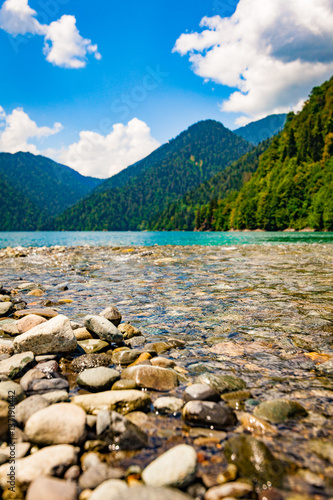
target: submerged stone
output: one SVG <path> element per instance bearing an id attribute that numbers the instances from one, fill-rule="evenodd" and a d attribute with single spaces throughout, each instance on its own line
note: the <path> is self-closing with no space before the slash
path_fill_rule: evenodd
<path id="1" fill-rule="evenodd" d="M 272 423 L 281 423 L 291 418 L 307 416 L 307 411 L 298 403 L 290 400 L 282 399 L 278 399 L 274 400 L 270 400 L 259 404 L 254 410 L 254 415 L 262 418 Z"/>
<path id="2" fill-rule="evenodd" d="M 241 378 L 233 376 L 227 375 L 220 375 L 212 373 L 204 373 L 198 377 L 197 382 L 202 384 L 206 384 L 215 389 L 218 393 L 222 394 L 234 391 L 238 391 L 242 390 L 246 388 L 246 384 Z"/>

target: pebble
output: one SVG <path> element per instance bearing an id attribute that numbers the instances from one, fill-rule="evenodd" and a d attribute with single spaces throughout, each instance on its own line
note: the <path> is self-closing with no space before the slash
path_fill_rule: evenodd
<path id="1" fill-rule="evenodd" d="M 22 401 L 25 397 L 24 391 L 20 385 L 12 381 L 3 381 L 5 382 L 0 382 L 0 400 L 10 402 L 12 399 L 13 396 L 15 400 L 15 405 Z"/>
<path id="2" fill-rule="evenodd" d="M 77 346 L 77 341 L 72 330 L 69 319 L 66 316 L 60 315 L 31 329 L 15 338 L 14 343 L 14 349 L 20 352 L 30 350 L 35 354 L 45 354 L 65 352 L 71 352 L 75 350 Z"/>
<path id="3" fill-rule="evenodd" d="M 80 372 L 85 369 L 94 368 L 100 366 L 108 366 L 112 364 L 111 356 L 103 353 L 97 353 L 95 354 L 86 354 L 78 357 L 73 360 L 71 364 L 71 369 L 76 372 Z"/>
<path id="4" fill-rule="evenodd" d="M 316 454 L 320 457 L 326 460 L 332 464 L 333 466 L 333 443 L 330 441 L 317 440 L 314 440 L 310 441 L 309 446 L 312 452 Z"/>
<path id="5" fill-rule="evenodd" d="M 249 413 L 243 413 L 238 417 L 244 429 L 256 435 L 261 436 L 268 434 L 274 435 L 277 434 L 277 430 L 273 427 L 265 420 L 255 416 Z"/>
<path id="6" fill-rule="evenodd" d="M 108 342 L 102 341 L 103 340 L 91 339 L 86 339 L 88 340 L 84 340 L 78 341 L 78 344 L 83 350 L 86 354 L 93 353 L 91 354 L 96 353 L 101 351 L 104 349 L 108 348 L 109 346 Z"/>
<path id="7" fill-rule="evenodd" d="M 184 402 L 187 402 L 193 400 L 208 401 L 219 402 L 221 399 L 219 392 L 218 392 L 207 384 L 194 384 L 187 387 L 183 395 Z"/>
<path id="8" fill-rule="evenodd" d="M 80 341 L 86 340 L 93 339 L 93 338 L 89 331 L 84 327 L 80 327 L 78 328 L 72 330 L 74 330 L 74 334 L 77 340 Z M 72 327 L 73 329 L 73 325 L 72 323 Z"/>
<path id="9" fill-rule="evenodd" d="M 45 378 L 43 379 L 36 379 L 31 381 L 26 392 L 28 395 L 39 394 L 44 394 L 50 392 L 58 391 L 69 390 L 69 384 L 67 380 L 60 378 L 55 378 L 49 379 Z"/>
<path id="10" fill-rule="evenodd" d="M 252 492 L 253 491 L 253 487 L 246 483 L 238 482 L 227 483 L 222 485 L 211 488 L 206 492 L 204 499 L 207 500 L 219 500 L 228 497 L 240 498 Z"/>
<path id="11" fill-rule="evenodd" d="M 61 474 L 61 471 L 65 472 L 70 466 L 75 464 L 77 460 L 77 451 L 75 447 L 70 445 L 57 445 L 44 448 L 26 457 L 16 460 L 16 480 L 18 484 L 29 484 L 34 480 L 42 476 L 52 476 L 57 470 L 57 474 Z M 5 464 L 0 467 L 0 486 L 4 489 L 7 484 L 7 475 L 10 470 L 10 464 Z"/>
<path id="12" fill-rule="evenodd" d="M 170 488 L 158 488 L 143 486 L 138 486 L 136 487 L 132 487 L 127 490 L 121 492 L 116 496 L 108 497 L 104 499 L 106 500 L 193 500 L 193 498 L 182 492 L 178 490 Z M 97 500 L 104 500 L 101 498 Z"/>
<path id="13" fill-rule="evenodd" d="M 14 345 L 12 340 L 1 338 L 0 341 L 0 355 L 5 354 L 11 355 L 14 354 Z"/>
<path id="14" fill-rule="evenodd" d="M 29 386 L 32 381 L 37 380 L 44 379 L 47 377 L 45 373 L 40 370 L 36 368 L 33 368 L 23 375 L 20 381 L 20 384 L 22 388 L 25 392 L 28 391 Z"/>
<path id="15" fill-rule="evenodd" d="M 186 444 L 182 444 L 172 448 L 158 457 L 145 468 L 142 474 L 142 478 L 145 484 L 154 487 L 161 487 L 166 486 L 182 488 L 185 487 L 191 483 L 195 477 L 197 465 L 197 455 L 194 448 Z"/>
<path id="16" fill-rule="evenodd" d="M 101 316 L 87 315 L 84 319 L 84 325 L 88 330 L 96 335 L 102 340 L 104 340 L 109 343 L 120 343 L 124 341 L 122 334 L 114 324 L 109 321 L 105 318 Z"/>
<path id="17" fill-rule="evenodd" d="M 162 392 L 169 391 L 175 389 L 178 385 L 178 376 L 176 372 L 171 369 L 167 369 L 153 366 L 142 366 L 138 365 L 138 366 L 131 367 L 124 370 L 120 376 L 124 379 L 129 379 L 134 380 L 139 387 L 151 389 Z"/>
<path id="18" fill-rule="evenodd" d="M 102 483 L 102 484 L 95 489 L 89 498 L 89 500 L 118 500 L 122 492 L 129 490 L 129 489 L 125 481 L 111 479 Z"/>
<path id="19" fill-rule="evenodd" d="M 96 432 L 99 439 L 107 443 L 107 445 L 111 445 L 113 449 L 130 450 L 135 450 L 147 447 L 148 443 L 148 437 L 141 429 L 127 419 L 127 418 L 116 412 L 111 412 L 104 410 L 97 413 Z"/>
<path id="20" fill-rule="evenodd" d="M 236 479 L 238 470 L 236 465 L 232 464 L 228 464 L 228 465 L 225 471 L 217 476 L 217 481 L 219 484 L 223 484 L 227 483 Z"/>
<path id="21" fill-rule="evenodd" d="M 79 479 L 79 485 L 81 489 L 94 489 L 104 482 L 111 479 L 119 479 L 123 477 L 123 471 L 120 469 L 116 469 L 111 467 L 105 463 L 100 462 L 87 468 L 81 475 Z"/>
<path id="22" fill-rule="evenodd" d="M 118 329 L 122 332 L 124 339 L 124 340 L 128 340 L 135 337 L 139 336 L 143 336 L 142 335 L 141 331 L 137 328 L 128 323 L 124 323 L 120 325 L 119 325 Z"/>
<path id="23" fill-rule="evenodd" d="M 23 317 L 17 321 L 17 327 L 20 334 L 24 333 L 40 324 L 44 323 L 48 320 L 38 315 L 32 314 L 27 314 L 29 315 Z"/>
<path id="24" fill-rule="evenodd" d="M 52 391 L 45 393 L 44 393 L 42 397 L 47 400 L 50 404 L 53 404 L 63 402 L 67 402 L 69 399 L 69 395 L 67 391 L 65 390 L 54 390 L 56 391 Z"/>
<path id="25" fill-rule="evenodd" d="M 27 442 L 19 442 L 15 444 L 15 459 L 17 459 L 22 458 L 26 456 L 30 450 L 31 446 L 31 443 Z M 1 453 L 7 457 L 7 460 L 9 460 L 11 455 L 12 450 L 10 446 L 5 447 L 7 448 L 1 448 Z"/>
<path id="26" fill-rule="evenodd" d="M 157 356 L 151 359 L 151 364 L 154 366 L 156 366 L 164 368 L 171 368 L 175 367 L 176 363 L 172 360 L 167 358 Z"/>
<path id="27" fill-rule="evenodd" d="M 86 434 L 85 428 L 86 422 L 86 415 L 83 409 L 74 404 L 68 403 L 59 403 L 47 407 L 38 411 L 31 416 L 26 423 L 24 430 L 30 441 L 38 445 L 73 444 L 78 444 L 83 442 Z"/>
<path id="28" fill-rule="evenodd" d="M 237 421 L 235 414 L 227 405 L 220 403 L 216 403 L 209 401 L 201 401 L 193 400 L 185 404 L 182 414 L 185 422 L 189 425 L 203 427 L 209 427 L 220 430 L 223 430 L 228 427 L 235 425 Z"/>
<path id="29" fill-rule="evenodd" d="M 125 349 L 127 350 L 123 350 L 116 352 L 114 352 L 112 356 L 112 362 L 117 365 L 126 366 L 132 363 L 137 360 L 142 353 L 142 351 L 137 350 L 133 350 Z"/>
<path id="30" fill-rule="evenodd" d="M 58 314 L 58 312 L 52 309 L 48 308 L 43 308 L 39 309 L 27 309 L 16 311 L 15 310 L 14 317 L 15 319 L 19 319 L 25 316 L 33 314 L 34 315 L 40 316 L 44 318 L 49 319 L 56 317 Z"/>
<path id="31" fill-rule="evenodd" d="M 238 391 L 246 388 L 246 383 L 240 378 L 228 375 L 221 375 L 210 373 L 206 373 L 198 376 L 197 382 L 209 385 L 211 387 L 221 394 L 230 392 L 234 391 Z"/>
<path id="32" fill-rule="evenodd" d="M 132 411 L 149 409 L 151 401 L 150 396 L 142 391 L 134 390 L 127 390 L 125 391 L 108 391 L 95 394 L 83 395 L 78 395 L 73 397 L 71 402 L 80 406 L 89 414 L 97 415 L 100 410 L 116 411 L 123 414 L 126 414 Z"/>
<path id="33" fill-rule="evenodd" d="M 227 441 L 224 448 L 224 452 L 228 462 L 237 466 L 240 477 L 246 477 L 254 481 L 260 486 L 269 484 L 273 486 L 280 487 L 284 476 L 284 467 L 281 461 L 274 457 L 271 452 L 264 443 L 248 435 L 239 435 L 231 438 Z"/>
<path id="34" fill-rule="evenodd" d="M 117 380 L 119 380 L 120 376 L 119 372 L 117 370 L 105 367 L 98 367 L 86 370 L 85 370 L 79 375 L 77 379 L 77 383 L 82 387 L 88 390 L 93 391 L 105 391 L 110 389 Z"/>
<path id="35" fill-rule="evenodd" d="M 290 400 L 284 399 L 278 399 L 274 400 L 270 400 L 259 404 L 254 410 L 254 415 L 262 418 L 276 424 L 281 423 L 291 418 L 299 417 L 303 416 L 307 416 L 307 411 L 298 403 Z"/>
<path id="36" fill-rule="evenodd" d="M 137 389 L 138 387 L 135 381 L 131 380 L 122 379 L 115 382 L 112 387 L 111 390 L 122 390 Z"/>
<path id="37" fill-rule="evenodd" d="M 12 302 L 0 302 L 0 316 L 4 316 L 10 311 L 13 306 Z"/>
<path id="38" fill-rule="evenodd" d="M 77 500 L 78 491 L 76 486 L 74 483 L 60 479 L 45 477 L 40 477 L 32 482 L 29 487 L 27 493 L 26 500 Z"/>
<path id="39" fill-rule="evenodd" d="M 27 398 L 21 402 L 16 406 L 15 413 L 15 418 L 19 425 L 24 426 L 28 419 L 35 413 L 49 406 L 50 403 L 43 397 L 39 395 L 34 395 Z"/>
<path id="40" fill-rule="evenodd" d="M 0 374 L 5 375 L 13 380 L 22 376 L 25 370 L 30 366 L 31 366 L 34 361 L 34 356 L 33 352 L 29 351 L 14 355 L 8 359 L 0 362 Z"/>
<path id="41" fill-rule="evenodd" d="M 112 306 L 105 308 L 99 315 L 105 318 L 112 323 L 117 327 L 121 323 L 122 317 L 121 313 L 119 311 L 116 307 Z"/>
<path id="42" fill-rule="evenodd" d="M 173 397 L 163 397 L 156 399 L 153 404 L 154 410 L 161 414 L 168 413 L 176 413 L 180 412 L 184 404 L 183 400 L 179 398 Z"/>

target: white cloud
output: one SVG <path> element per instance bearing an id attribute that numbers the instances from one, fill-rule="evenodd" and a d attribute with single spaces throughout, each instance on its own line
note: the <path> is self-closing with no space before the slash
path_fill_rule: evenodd
<path id="1" fill-rule="evenodd" d="M 0 125 L 2 130 L 0 133 L 0 151 L 4 152 L 15 153 L 21 151 L 26 152 L 30 152 L 34 154 L 39 154 L 39 150 L 37 149 L 36 145 L 30 142 L 31 139 L 39 140 L 58 133 L 62 129 L 62 125 L 59 122 L 54 124 L 53 128 L 45 127 L 40 127 L 20 108 L 15 109 L 8 116 L 0 105 Z"/>
<path id="2" fill-rule="evenodd" d="M 58 160 L 78 171 L 84 175 L 105 178 L 114 175 L 130 165 L 144 158 L 161 145 L 151 136 L 150 129 L 144 122 L 134 117 L 127 125 L 119 124 L 114 125 L 112 131 L 106 136 L 96 132 L 88 131 L 82 131 L 78 142 L 71 145 L 58 155 Z"/>
<path id="3" fill-rule="evenodd" d="M 188 54 L 194 72 L 203 78 L 237 89 L 221 106 L 221 110 L 229 112 L 243 113 L 248 116 L 237 120 L 240 125 L 252 120 L 246 117 L 260 118 L 268 114 L 285 112 L 291 109 L 299 109 L 312 87 L 321 83 L 333 74 L 333 0 L 240 0 L 235 13 L 229 18 L 215 17 L 202 19 L 201 24 L 203 31 L 199 33 L 182 34 L 177 41 L 174 50 L 182 55 Z"/>
<path id="4" fill-rule="evenodd" d="M 92 45 L 91 40 L 83 39 L 76 26 L 76 20 L 74 16 L 64 15 L 57 21 L 52 22 L 48 27 L 46 31 L 44 52 L 48 61 L 57 66 L 76 69 L 86 66 L 86 57 L 87 53 L 95 55 L 95 58 L 100 59 L 101 57 L 98 51 L 97 45 Z"/>
<path id="5" fill-rule="evenodd" d="M 36 18 L 37 12 L 30 8 L 28 4 L 28 0 L 6 0 L 3 4 L 0 10 L 0 28 L 13 36 L 31 34 L 36 35 L 40 35 L 44 37 L 44 53 L 48 62 L 60 67 L 75 69 L 85 67 L 87 63 L 87 56 L 92 53 L 96 59 L 100 60 L 101 58 L 97 45 L 93 45 L 91 41 L 82 37 L 79 32 L 76 26 L 76 19 L 74 16 L 64 15 L 58 20 L 52 22 L 48 25 L 39 23 Z"/>

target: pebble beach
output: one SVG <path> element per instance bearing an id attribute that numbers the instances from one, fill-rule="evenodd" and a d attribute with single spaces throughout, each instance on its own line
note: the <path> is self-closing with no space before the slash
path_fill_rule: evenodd
<path id="1" fill-rule="evenodd" d="M 0 249 L 0 485 L 4 499 L 53 500 L 210 500 L 243 498 L 257 500 L 333 500 L 333 295 L 332 286 L 333 244 L 290 244 L 289 245 L 106 247 L 81 246 L 25 247 Z"/>

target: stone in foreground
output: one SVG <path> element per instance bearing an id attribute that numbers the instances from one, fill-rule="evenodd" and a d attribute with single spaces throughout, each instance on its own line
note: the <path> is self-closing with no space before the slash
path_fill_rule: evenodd
<path id="1" fill-rule="evenodd" d="M 243 497 L 252 492 L 253 488 L 249 484 L 242 482 L 231 482 L 226 484 L 214 487 L 209 489 L 206 493 L 204 499 L 207 500 L 219 500 L 223 498 L 238 498 Z"/>
<path id="2" fill-rule="evenodd" d="M 166 486 L 182 488 L 190 484 L 195 477 L 197 465 L 197 455 L 194 448 L 186 444 L 182 444 L 168 450 L 148 465 L 142 473 L 142 478 L 145 484 L 155 487 L 161 487 Z"/>
<path id="3" fill-rule="evenodd" d="M 69 319 L 66 316 L 60 315 L 31 329 L 15 338 L 14 343 L 14 349 L 18 352 L 23 352 L 29 350 L 38 355 L 42 354 L 71 352 L 75 350 L 77 346 L 77 341 L 74 335 Z"/>
<path id="4" fill-rule="evenodd" d="M 73 444 L 80 444 L 84 440 L 86 433 L 85 429 L 86 421 L 86 414 L 82 408 L 74 404 L 68 403 L 59 403 L 47 407 L 33 414 L 28 420 L 25 427 L 25 433 L 28 437 L 30 441 L 38 445 Z"/>
<path id="5" fill-rule="evenodd" d="M 88 390 L 93 391 L 105 391 L 109 390 L 116 381 L 119 380 L 120 376 L 119 372 L 117 370 L 105 367 L 98 367 L 94 368 L 88 369 L 82 372 L 77 379 L 77 383 L 82 387 Z"/>
<path id="6" fill-rule="evenodd" d="M 29 351 L 28 352 L 24 352 L 20 354 L 17 354 L 5 360 L 0 362 L 0 374 L 5 375 L 12 379 L 18 378 L 22 376 L 23 372 L 34 362 L 34 356 L 33 352 Z"/>
<path id="7" fill-rule="evenodd" d="M 54 478 L 44 477 L 40 477 L 32 482 L 29 487 L 26 498 L 26 500 L 71 500 L 77 500 L 77 494 L 78 494 L 76 485 L 72 482 Z"/>
<path id="8" fill-rule="evenodd" d="M 64 472 L 72 465 L 76 464 L 77 460 L 77 452 L 75 447 L 70 445 L 57 445 L 44 448 L 29 456 L 16 461 L 16 482 L 19 484 L 29 484 L 34 480 L 42 476 L 51 476 L 56 473 L 60 475 Z M 10 471 L 10 464 L 6 464 L 0 467 L 0 486 L 4 489 L 7 485 L 7 475 Z"/>
<path id="9" fill-rule="evenodd" d="M 213 388 L 220 394 L 236 391 L 242 390 L 246 388 L 246 384 L 241 378 L 229 375 L 220 375 L 212 373 L 204 373 L 198 377 L 197 382 L 201 384 L 206 384 Z"/>
<path id="10" fill-rule="evenodd" d="M 98 315 L 105 318 L 112 323 L 117 327 L 121 323 L 122 317 L 121 313 L 120 313 L 116 307 L 112 306 L 106 308 Z"/>
<path id="11" fill-rule="evenodd" d="M 105 410 L 98 413 L 96 425 L 96 433 L 98 438 L 109 445 L 117 447 L 116 449 L 127 450 L 138 450 L 147 447 L 148 443 L 148 436 L 137 426 L 128 420 L 127 418 L 116 412 L 110 412 Z"/>
<path id="12" fill-rule="evenodd" d="M 163 392 L 174 390 L 178 385 L 178 375 L 174 370 L 151 366 L 141 366 L 139 365 L 128 368 L 122 372 L 121 379 L 127 379 L 134 380 L 139 387 L 151 389 Z"/>
<path id="13" fill-rule="evenodd" d="M 195 400 L 187 402 L 183 409 L 183 420 L 191 426 L 206 427 L 222 430 L 228 427 L 236 424 L 237 420 L 235 414 L 232 409 L 225 404 L 221 403 L 216 403 L 209 401 L 196 401 Z"/>
<path id="14" fill-rule="evenodd" d="M 113 390 L 95 394 L 83 395 L 78 395 L 73 397 L 72 402 L 73 403 L 81 407 L 89 414 L 97 415 L 98 412 L 102 410 L 116 411 L 122 414 L 126 414 L 130 412 L 139 410 L 143 411 L 150 407 L 151 400 L 149 395 L 141 391 L 135 390 L 124 390 L 119 391 Z"/>
<path id="15" fill-rule="evenodd" d="M 307 411 L 298 403 L 290 400 L 282 399 L 278 399 L 274 400 L 270 400 L 259 404 L 254 410 L 254 415 L 262 418 L 276 424 L 281 423 L 291 418 L 307 416 Z"/>

